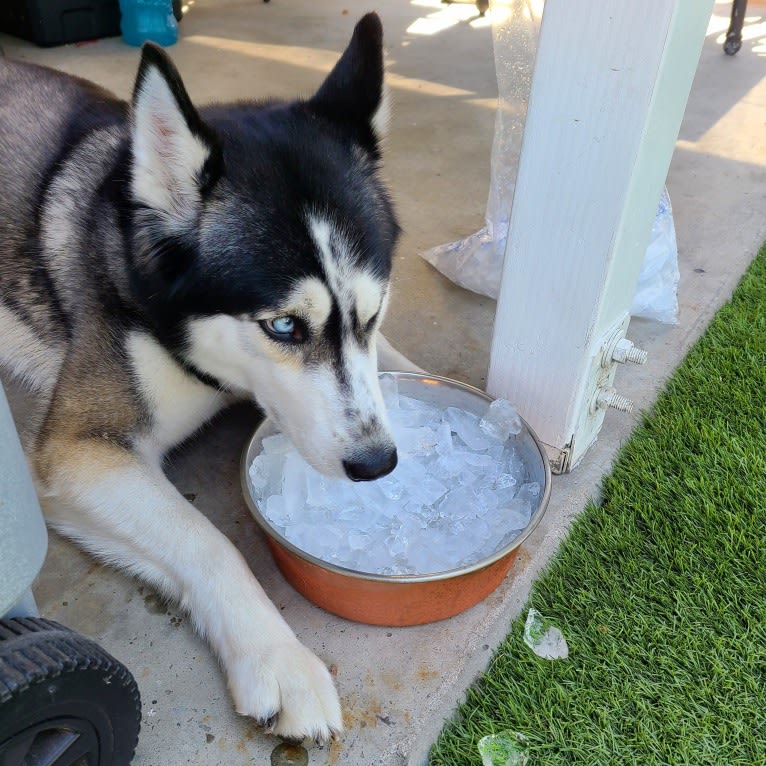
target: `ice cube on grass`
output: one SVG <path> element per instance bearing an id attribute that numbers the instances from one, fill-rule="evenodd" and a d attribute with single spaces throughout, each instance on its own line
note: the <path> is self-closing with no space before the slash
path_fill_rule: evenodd
<path id="1" fill-rule="evenodd" d="M 538 657 L 551 660 L 568 658 L 568 645 L 561 631 L 534 608 L 530 608 L 525 624 L 524 635 L 524 642 Z"/>
<path id="2" fill-rule="evenodd" d="M 478 743 L 478 749 L 482 759 L 482 766 L 525 766 L 528 761 L 526 743 L 526 738 L 521 734 L 514 732 L 501 732 L 501 733 L 484 736 Z"/>
<path id="3" fill-rule="evenodd" d="M 479 561 L 507 545 L 528 525 L 531 514 L 540 502 L 541 485 L 528 481 L 526 468 L 511 439 L 502 440 L 485 432 L 485 418 L 452 406 L 445 409 L 398 394 L 397 378 L 383 376 L 381 383 L 389 408 L 388 412 L 399 453 L 399 462 L 394 472 L 373 482 L 356 482 L 323 476 L 309 466 L 281 433 L 264 439 L 264 450 L 250 466 L 250 484 L 261 511 L 282 535 L 302 550 L 344 568 L 382 574 L 427 574 L 451 570 Z"/>

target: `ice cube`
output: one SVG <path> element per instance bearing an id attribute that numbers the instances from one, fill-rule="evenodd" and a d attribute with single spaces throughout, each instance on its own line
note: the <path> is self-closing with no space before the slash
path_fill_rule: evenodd
<path id="1" fill-rule="evenodd" d="M 276 453 L 264 453 L 256 458 L 251 467 L 250 477 L 257 500 L 264 500 L 271 495 L 281 494 L 281 477 L 282 469 L 285 459 L 284 454 Z"/>
<path id="2" fill-rule="evenodd" d="M 267 498 L 263 507 L 264 515 L 273 525 L 284 528 L 289 523 L 290 519 L 284 498 L 280 495 L 272 495 Z"/>
<path id="3" fill-rule="evenodd" d="M 503 461 L 505 464 L 505 471 L 515 477 L 520 484 L 524 482 L 526 475 L 526 467 L 517 450 L 509 443 L 505 448 Z"/>
<path id="4" fill-rule="evenodd" d="M 538 657 L 551 660 L 568 658 L 568 645 L 559 628 L 552 624 L 535 609 L 530 607 L 525 624 L 524 641 Z"/>
<path id="5" fill-rule="evenodd" d="M 294 451 L 287 454 L 282 472 L 282 496 L 288 509 L 293 512 L 301 508 L 306 504 L 307 490 L 307 463 Z"/>
<path id="6" fill-rule="evenodd" d="M 263 497 L 262 492 L 265 487 L 268 483 L 270 473 L 268 469 L 267 461 L 264 456 L 258 456 L 252 462 L 248 473 L 251 487 L 257 499 Z"/>
<path id="7" fill-rule="evenodd" d="M 454 519 L 464 519 L 472 515 L 475 511 L 476 498 L 474 493 L 469 487 L 458 487 L 452 489 L 449 493 L 444 496 L 438 507 L 440 518 L 445 518 L 449 520 L 448 523 L 452 524 Z"/>
<path id="8" fill-rule="evenodd" d="M 507 504 L 504 523 L 506 529 L 511 529 L 522 530 L 528 525 L 532 512 L 532 506 L 529 500 L 525 498 L 516 496 Z"/>
<path id="9" fill-rule="evenodd" d="M 436 435 L 437 441 L 435 446 L 435 450 L 438 455 L 442 456 L 451 455 L 454 451 L 454 443 L 452 435 L 452 430 L 449 424 L 440 417 L 440 418 L 434 429 Z"/>
<path id="10" fill-rule="evenodd" d="M 333 502 L 332 480 L 316 471 L 311 470 L 307 472 L 307 497 L 306 501 L 308 505 L 315 507 L 325 506 Z"/>
<path id="11" fill-rule="evenodd" d="M 477 510 L 480 514 L 485 515 L 498 508 L 499 501 L 498 494 L 492 486 L 485 485 L 475 493 Z"/>
<path id="12" fill-rule="evenodd" d="M 486 434 L 503 443 L 512 435 L 520 434 L 522 427 L 522 421 L 515 408 L 511 403 L 503 399 L 496 399 L 490 405 L 480 422 L 480 427 Z"/>
<path id="13" fill-rule="evenodd" d="M 445 411 L 444 416 L 450 426 L 452 431 L 461 439 L 463 443 L 471 449 L 478 451 L 486 449 L 492 444 L 491 438 L 486 435 L 479 426 L 479 417 L 473 414 L 454 407 L 448 407 Z"/>
<path id="14" fill-rule="evenodd" d="M 438 436 L 432 429 L 426 426 L 401 428 L 394 429 L 394 437 L 398 452 L 403 454 L 420 455 L 426 456 L 432 454 L 438 441 Z"/>
<path id="15" fill-rule="evenodd" d="M 277 433 L 263 438 L 262 445 L 262 449 L 264 454 L 286 455 L 292 448 L 292 444 L 287 436 L 282 433 Z"/>
<path id="16" fill-rule="evenodd" d="M 518 497 L 529 500 L 531 504 L 536 505 L 538 501 L 540 493 L 540 485 L 536 482 L 531 482 L 523 484 L 519 489 Z"/>
<path id="17" fill-rule="evenodd" d="M 482 766 L 526 766 L 528 760 L 526 742 L 526 737 L 516 732 L 503 732 L 484 736 L 478 743 L 478 750 L 482 760 Z"/>
<path id="18" fill-rule="evenodd" d="M 405 490 L 405 487 L 399 479 L 393 474 L 389 474 L 389 475 L 377 480 L 377 483 L 385 497 L 390 500 L 399 500 Z"/>
<path id="19" fill-rule="evenodd" d="M 395 417 L 402 423 L 409 426 L 425 426 L 438 423 L 441 419 L 442 414 L 440 409 L 433 405 L 411 397 L 403 396 L 399 397 L 400 408 Z"/>
<path id="20" fill-rule="evenodd" d="M 396 558 L 404 554 L 407 550 L 408 540 L 405 534 L 398 532 L 391 535 L 386 541 L 387 552 L 392 559 Z"/>
<path id="21" fill-rule="evenodd" d="M 477 474 L 479 472 L 483 473 L 490 469 L 494 466 L 496 461 L 489 455 L 485 453 L 468 452 L 467 451 L 461 454 L 462 459 L 465 464 L 478 469 Z"/>
<path id="22" fill-rule="evenodd" d="M 370 534 L 362 530 L 352 529 L 347 534 L 346 538 L 348 545 L 349 551 L 360 551 L 364 550 L 369 546 L 371 539 Z"/>
<path id="23" fill-rule="evenodd" d="M 517 484 L 517 480 L 512 474 L 508 473 L 500 473 L 497 478 L 495 482 L 495 487 L 499 489 L 514 488 Z"/>
<path id="24" fill-rule="evenodd" d="M 384 402 L 387 410 L 399 409 L 399 392 L 397 379 L 394 375 L 388 374 L 379 375 L 379 383 Z"/>

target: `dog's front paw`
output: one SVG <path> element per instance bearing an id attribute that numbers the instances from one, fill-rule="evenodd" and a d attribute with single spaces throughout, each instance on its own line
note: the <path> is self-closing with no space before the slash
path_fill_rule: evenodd
<path id="1" fill-rule="evenodd" d="M 312 739 L 319 743 L 325 742 L 342 731 L 342 716 L 337 692 L 328 668 L 310 651 L 296 640 L 268 646 L 251 654 L 244 654 L 226 664 L 229 684 L 238 713 L 253 717 L 275 734 L 288 739 Z"/>

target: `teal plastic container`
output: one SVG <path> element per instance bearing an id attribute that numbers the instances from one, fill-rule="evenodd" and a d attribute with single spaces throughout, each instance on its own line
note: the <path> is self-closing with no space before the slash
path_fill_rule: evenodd
<path id="1" fill-rule="evenodd" d="M 128 44 L 134 46 L 140 46 L 147 41 L 151 41 L 163 46 L 173 45 L 178 40 L 178 25 L 173 13 L 172 0 L 119 0 L 121 15 L 121 30 L 124 41 Z"/>

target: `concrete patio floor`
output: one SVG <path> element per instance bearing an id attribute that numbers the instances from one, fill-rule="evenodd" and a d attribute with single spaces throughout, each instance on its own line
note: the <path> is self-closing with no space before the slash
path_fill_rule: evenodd
<path id="1" fill-rule="evenodd" d="M 348 766 L 424 764 L 429 746 L 522 607 L 531 582 L 555 550 L 570 521 L 598 491 L 599 481 L 639 416 L 609 413 L 598 441 L 572 475 L 554 477 L 549 513 L 524 547 L 508 579 L 485 602 L 449 621 L 408 629 L 373 628 L 335 618 L 308 603 L 281 578 L 240 495 L 238 470 L 241 450 L 258 421 L 255 409 L 240 405 L 169 459 L 168 471 L 175 484 L 238 545 L 265 588 L 303 642 L 336 668 L 347 732 L 328 747 L 310 749 L 309 764 Z M 440 9 L 435 2 L 391 0 L 377 8 L 383 18 L 392 82 L 393 116 L 385 153 L 386 172 L 405 230 L 395 263 L 394 294 L 385 329 L 393 344 L 425 369 L 484 387 L 495 303 L 453 286 L 417 256 L 426 248 L 469 235 L 484 225 L 496 91 L 490 29 L 465 20 L 428 37 L 407 30 L 414 21 Z M 681 273 L 679 326 L 634 320 L 627 335 L 650 353 L 647 366 L 619 371 L 616 386 L 642 410 L 650 407 L 665 380 L 723 302 L 766 237 L 766 25 L 766 5 L 750 4 L 745 31 L 754 34 L 735 57 L 724 56 L 716 31 L 707 37 L 667 183 L 674 209 Z M 134 766 L 175 766 L 179 764 L 266 764 L 277 741 L 234 713 L 217 663 L 184 616 L 134 580 L 96 564 L 67 542 L 51 537 L 49 557 L 35 589 L 42 614 L 93 637 L 133 670 L 143 698 L 143 726 Z M 367 9 L 336 0 L 258 3 L 251 0 L 197 0 L 181 25 L 181 40 L 171 51 L 195 101 L 310 94 L 347 42 L 355 20 Z M 50 65 L 93 79 L 127 98 L 131 89 L 139 54 L 116 38 L 87 45 L 43 50 L 6 36 L 0 36 L 6 55 Z M 715 12 L 725 30 L 730 4 L 717 2 Z M 24 404 L 17 391 L 11 400 L 21 421 Z"/>

